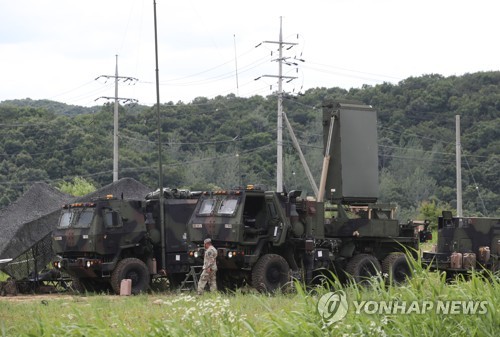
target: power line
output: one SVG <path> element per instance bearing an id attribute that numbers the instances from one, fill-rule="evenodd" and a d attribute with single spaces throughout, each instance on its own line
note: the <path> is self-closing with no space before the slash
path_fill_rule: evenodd
<path id="1" fill-rule="evenodd" d="M 318 71 L 322 73 L 328 73 L 332 74 L 339 75 L 346 77 L 356 78 L 360 79 L 374 81 L 379 82 L 382 80 L 379 78 L 386 78 L 390 80 L 400 81 L 404 79 L 398 77 L 387 75 L 373 73 L 350 69 L 329 65 L 318 63 L 308 61 L 308 64 L 313 66 L 303 66 L 306 68 Z M 346 74 L 345 72 L 359 74 L 359 75 L 350 74 Z M 335 69 L 339 71 L 332 71 L 327 69 Z M 313 65 L 322 67 L 323 68 L 315 67 Z M 342 70 L 342 73 L 337 72 Z"/>
<path id="2" fill-rule="evenodd" d="M 472 171 L 469 165 L 469 163 L 467 159 L 468 158 L 464 156 L 468 169 L 469 172 L 471 176 L 476 190 L 478 194 L 478 196 L 481 202 L 484 212 L 487 217 L 488 214 L 487 209 L 486 209 L 484 201 L 481 194 L 479 190 L 479 187 L 476 181 Z"/>

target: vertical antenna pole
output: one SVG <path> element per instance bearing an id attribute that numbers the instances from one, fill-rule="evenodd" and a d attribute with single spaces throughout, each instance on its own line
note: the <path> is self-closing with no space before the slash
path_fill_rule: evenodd
<path id="1" fill-rule="evenodd" d="M 282 102 L 283 98 L 282 83 L 283 79 L 282 74 L 282 51 L 283 47 L 282 30 L 282 17 L 280 17 L 279 49 L 279 60 L 278 91 L 278 100 L 277 123 L 277 183 L 276 190 L 278 193 L 283 192 L 283 148 L 282 133 L 283 129 L 282 122 Z"/>
<path id="2" fill-rule="evenodd" d="M 461 151 L 460 128 L 460 115 L 456 115 L 456 176 L 457 208 L 457 216 L 462 217 L 462 191 L 461 170 Z"/>
<path id="3" fill-rule="evenodd" d="M 239 89 L 238 72 L 237 56 L 236 45 L 236 41 L 235 34 L 233 34 L 234 45 L 235 61 L 235 66 L 236 82 L 237 96 L 239 96 Z"/>
<path id="4" fill-rule="evenodd" d="M 118 55 L 116 55 L 115 81 L 115 88 L 114 111 L 114 123 L 113 146 L 113 182 L 116 182 L 118 179 L 118 155 L 119 157 L 118 148 Z"/>
<path id="5" fill-rule="evenodd" d="M 164 216 L 164 205 L 163 184 L 162 161 L 162 154 L 161 129 L 160 106 L 159 79 L 158 54 L 157 22 L 156 7 L 156 0 L 153 0 L 154 4 L 154 15 L 155 49 L 156 73 L 156 92 L 157 100 L 156 104 L 157 114 L 157 128 L 158 148 L 159 182 L 159 192 L 160 224 L 161 232 L 162 270 L 165 271 L 166 269 L 166 236 Z"/>

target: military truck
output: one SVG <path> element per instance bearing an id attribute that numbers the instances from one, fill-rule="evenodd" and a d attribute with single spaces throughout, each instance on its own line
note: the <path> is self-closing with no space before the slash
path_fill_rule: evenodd
<path id="1" fill-rule="evenodd" d="M 433 251 L 423 252 L 422 259 L 422 264 L 432 270 L 444 271 L 447 275 L 447 279 L 452 279 L 457 275 L 462 275 L 467 276 L 473 269 L 480 272 L 489 270 L 495 273 L 500 272 L 500 218 L 468 217 L 454 217 L 450 211 L 443 211 L 442 216 L 438 217 L 437 244 L 433 249 Z"/>
<path id="2" fill-rule="evenodd" d="M 78 291 L 98 291 L 110 289 L 119 294 L 122 279 L 132 279 L 132 293 L 136 294 L 147 290 L 152 280 L 168 278 L 171 284 L 178 283 L 189 270 L 188 244 L 186 238 L 186 224 L 196 204 L 196 194 L 188 191 L 173 189 L 164 189 L 164 231 L 161 230 L 159 191 L 148 194 L 144 200 L 129 200 L 119 199 L 110 195 L 85 202 L 64 205 L 62 210 L 57 228 L 52 233 L 53 249 L 58 258 L 54 263 L 55 267 L 67 273 L 72 277 L 73 288 Z"/>
<path id="3" fill-rule="evenodd" d="M 275 291 L 287 283 L 292 275 L 309 283 L 313 282 L 317 274 L 331 272 L 357 282 L 364 283 L 372 276 L 380 272 L 387 274 L 396 282 L 401 282 L 412 273 L 404 253 L 416 254 L 419 242 L 413 223 L 400 224 L 394 217 L 394 206 L 377 204 L 378 194 L 378 178 L 377 119 L 375 110 L 371 106 L 349 103 L 327 102 L 323 107 L 323 123 L 325 156 L 318 195 L 310 197 L 300 191 L 276 192 L 253 186 L 225 191 L 207 192 L 202 195 L 188 224 L 188 238 L 199 247 L 189 252 L 191 256 L 201 258 L 203 253 L 201 246 L 204 239 L 210 237 L 218 251 L 218 278 L 223 286 L 234 287 L 247 283 L 260 291 Z"/>

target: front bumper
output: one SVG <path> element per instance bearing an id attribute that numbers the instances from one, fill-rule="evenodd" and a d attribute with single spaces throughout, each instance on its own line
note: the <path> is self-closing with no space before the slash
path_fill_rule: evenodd
<path id="1" fill-rule="evenodd" d="M 59 259 L 53 263 L 54 267 L 60 270 L 64 271 L 73 276 L 81 278 L 88 278 L 103 277 L 110 274 L 114 268 L 115 263 L 104 263 L 101 259 L 89 258 L 82 257 L 80 258 L 63 258 Z"/>

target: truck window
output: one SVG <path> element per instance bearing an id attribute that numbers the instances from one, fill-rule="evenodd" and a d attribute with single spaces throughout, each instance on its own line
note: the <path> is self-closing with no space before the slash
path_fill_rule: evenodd
<path id="1" fill-rule="evenodd" d="M 122 219 L 117 212 L 107 210 L 107 211 L 104 212 L 103 220 L 104 218 L 104 224 L 106 228 L 119 227 L 123 226 L 122 225 Z"/>
<path id="2" fill-rule="evenodd" d="M 66 210 L 62 212 L 58 225 L 58 228 L 70 228 L 68 227 L 77 228 L 89 228 L 91 224 L 93 217 L 94 213 L 94 209 L 72 209 L 70 210 Z"/>
<path id="3" fill-rule="evenodd" d="M 80 212 L 76 223 L 74 226 L 76 228 L 89 228 L 93 218 L 94 213 L 94 209 L 87 209 Z"/>
<path id="4" fill-rule="evenodd" d="M 72 220 L 73 214 L 71 211 L 63 211 L 61 214 L 58 226 L 58 228 L 67 228 L 69 227 Z"/>
<path id="5" fill-rule="evenodd" d="M 211 199 L 205 199 L 203 200 L 198 213 L 200 215 L 207 215 L 211 214 L 213 210 L 215 205 L 216 199 L 209 198 Z"/>
<path id="6" fill-rule="evenodd" d="M 222 199 L 219 207 L 217 213 L 221 215 L 233 215 L 235 212 L 237 207 L 238 201 L 238 199 L 230 198 L 224 198 L 226 199 Z"/>

